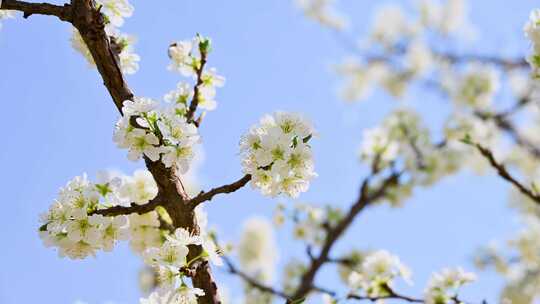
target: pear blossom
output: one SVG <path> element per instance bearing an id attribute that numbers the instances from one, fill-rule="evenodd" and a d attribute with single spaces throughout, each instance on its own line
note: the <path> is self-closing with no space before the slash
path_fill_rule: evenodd
<path id="1" fill-rule="evenodd" d="M 426 304 L 440 304 L 453 303 L 457 293 L 458 289 L 464 285 L 476 280 L 476 276 L 474 273 L 466 272 L 461 268 L 451 269 L 447 268 L 438 273 L 434 273 L 427 285 L 424 296 Z"/>
<path id="2" fill-rule="evenodd" d="M 302 192 L 307 191 L 311 179 L 315 177 L 314 167 L 311 149 L 308 143 L 314 134 L 313 127 L 299 115 L 291 113 L 277 112 L 272 115 L 266 115 L 260 121 L 260 125 L 252 127 L 248 133 L 243 136 L 240 145 L 240 150 L 243 157 L 242 162 L 244 173 L 252 175 L 251 186 L 260 190 L 263 195 L 275 196 L 282 193 L 295 198 Z"/>
<path id="3" fill-rule="evenodd" d="M 126 184 L 123 180 L 134 180 L 141 177 L 119 176 L 101 173 L 99 184 L 89 181 L 86 175 L 76 177 L 70 181 L 61 189 L 57 198 L 46 213 L 41 215 L 41 226 L 39 234 L 46 246 L 58 248 L 59 256 L 67 256 L 73 259 L 80 259 L 95 255 L 98 250 L 111 251 L 117 241 L 130 239 L 132 242 L 142 238 L 148 244 L 148 233 L 140 233 L 141 227 L 149 223 L 138 220 L 152 215 L 140 215 L 136 214 L 128 216 L 122 215 L 107 217 L 100 214 L 95 214 L 95 211 L 111 206 L 122 205 L 124 201 L 119 190 Z M 157 216 L 151 224 L 156 231 L 159 224 Z M 152 246 L 158 244 L 159 242 L 152 242 Z M 156 237 L 159 241 L 159 231 Z"/>
<path id="4" fill-rule="evenodd" d="M 129 231 L 130 237 L 129 241 L 131 249 L 137 253 L 142 254 L 147 248 L 159 247 L 162 243 L 162 237 L 159 228 L 160 224 L 159 220 L 159 216 L 155 210 L 141 215 L 135 213 L 129 215 Z"/>
<path id="5" fill-rule="evenodd" d="M 371 39 L 384 45 L 390 47 L 397 43 L 402 39 L 410 36 L 414 34 L 415 30 L 412 24 L 407 19 L 402 9 L 396 5 L 386 5 L 379 8 L 379 9 L 374 16 L 372 23 L 371 34 Z"/>
<path id="6" fill-rule="evenodd" d="M 195 157 L 193 148 L 200 140 L 196 126 L 192 123 L 188 123 L 185 117 L 185 107 L 175 103 L 163 108 L 155 101 L 148 98 L 136 97 L 132 100 L 125 100 L 122 110 L 124 116 L 117 121 L 113 139 L 118 147 L 128 149 L 128 159 L 136 161 L 143 155 L 153 161 L 161 160 L 166 167 L 178 167 L 181 173 L 187 172 L 190 164 Z M 169 96 L 176 101 L 180 97 Z"/>
<path id="7" fill-rule="evenodd" d="M 132 16 L 134 9 L 132 5 L 126 0 L 96 0 L 97 3 L 101 5 L 101 12 L 107 16 L 107 19 L 113 26 L 118 27 L 122 26 L 124 22 L 124 18 L 128 18 Z"/>
<path id="8" fill-rule="evenodd" d="M 387 163 L 392 161 L 396 159 L 398 155 L 399 147 L 398 143 L 392 140 L 389 133 L 387 129 L 380 127 L 376 127 L 364 131 L 362 145 L 360 149 L 360 157 L 366 160 L 371 163 L 377 158 L 382 162 Z"/>
<path id="9" fill-rule="evenodd" d="M 172 61 L 167 68 L 172 71 L 176 71 L 180 72 L 183 76 L 193 76 L 195 73 L 195 66 L 196 62 L 192 55 L 192 51 L 194 47 L 194 42 L 189 40 L 182 41 L 178 41 L 174 43 L 169 47 L 168 52 L 169 56 Z"/>
<path id="10" fill-rule="evenodd" d="M 394 279 L 400 277 L 407 282 L 410 282 L 411 271 L 404 265 L 401 262 L 397 256 L 395 256 L 384 250 L 379 250 L 366 256 L 362 265 L 360 271 L 353 271 L 349 276 L 349 285 L 353 290 L 357 289 L 361 289 L 370 297 L 377 297 L 387 295 L 387 287 L 391 288 L 393 284 Z"/>
<path id="11" fill-rule="evenodd" d="M 531 12 L 528 20 L 524 27 L 524 31 L 525 35 L 531 42 L 531 53 L 526 58 L 532 69 L 532 73 L 535 78 L 540 77 L 540 9 L 536 9 Z"/>
<path id="12" fill-rule="evenodd" d="M 128 74 L 133 74 L 138 71 L 139 67 L 140 56 L 134 53 L 133 45 L 135 44 L 135 40 L 132 36 L 126 35 L 106 27 L 108 33 L 116 42 L 116 44 L 120 46 L 119 63 L 123 73 Z M 79 32 L 76 28 L 72 28 L 71 44 L 74 49 L 82 55 L 88 63 L 89 67 L 95 67 L 95 63 L 91 53 Z"/>
<path id="13" fill-rule="evenodd" d="M 422 42 L 417 40 L 409 44 L 405 58 L 406 64 L 408 68 L 413 74 L 418 75 L 422 75 L 426 73 L 432 66 L 433 62 L 433 56 L 429 48 Z"/>
<path id="14" fill-rule="evenodd" d="M 456 102 L 476 108 L 484 109 L 490 106 L 495 95 L 498 91 L 500 85 L 498 72 L 492 67 L 478 64 L 470 64 L 463 75 L 457 76 L 453 79 L 450 79 L 447 85 L 451 96 Z"/>
<path id="15" fill-rule="evenodd" d="M 123 184 L 119 189 L 119 194 L 127 199 L 131 202 L 138 204 L 144 204 L 151 200 L 157 195 L 158 191 L 157 185 L 152 175 L 149 171 L 145 170 L 138 170 L 134 172 L 133 177 L 128 177 L 124 178 Z"/>
<path id="16" fill-rule="evenodd" d="M 296 0 L 297 6 L 302 9 L 305 15 L 309 18 L 319 23 L 324 26 L 337 30 L 341 30 L 345 28 L 347 24 L 346 19 L 332 7 L 335 0 Z"/>

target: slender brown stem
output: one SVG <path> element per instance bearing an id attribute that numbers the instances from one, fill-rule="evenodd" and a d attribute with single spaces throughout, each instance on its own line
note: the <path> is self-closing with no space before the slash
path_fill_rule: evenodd
<path id="1" fill-rule="evenodd" d="M 194 94 L 186 114 L 186 118 L 188 122 L 195 122 L 197 126 L 201 122 L 193 121 L 195 113 L 197 109 L 200 97 L 200 89 L 203 84 L 203 80 L 202 78 L 205 65 L 207 61 L 207 53 L 199 47 L 201 56 L 200 64 L 196 72 L 197 80 L 196 84 L 194 88 Z"/>
<path id="2" fill-rule="evenodd" d="M 157 207 L 162 204 L 162 201 L 157 197 L 145 204 L 140 205 L 133 203 L 129 206 L 115 206 L 108 208 L 104 209 L 100 209 L 93 212 L 90 214 L 98 214 L 106 216 L 110 216 L 127 215 L 135 213 L 142 214 L 147 213 L 153 211 Z"/>
<path id="3" fill-rule="evenodd" d="M 252 287 L 257 289 L 263 292 L 275 295 L 284 299 L 289 300 L 289 297 L 285 293 L 274 288 L 266 285 L 253 278 L 236 267 L 228 257 L 222 256 L 229 273 L 239 276 L 240 278 Z"/>
<path id="4" fill-rule="evenodd" d="M 497 172 L 499 176 L 510 183 L 515 187 L 523 194 L 528 197 L 536 203 L 540 204 L 540 196 L 536 194 L 530 189 L 525 186 L 521 183 L 509 173 L 504 165 L 498 162 L 492 152 L 488 148 L 484 147 L 480 144 L 474 143 L 474 145 L 483 156 L 488 160 L 490 164 Z"/>
<path id="5" fill-rule="evenodd" d="M 207 192 L 202 191 L 195 197 L 191 199 L 189 203 L 193 208 L 202 203 L 206 201 L 210 201 L 214 196 L 218 194 L 222 194 L 234 192 L 243 187 L 251 180 L 251 175 L 247 174 L 237 181 L 230 184 L 225 185 L 218 187 L 212 189 Z"/>

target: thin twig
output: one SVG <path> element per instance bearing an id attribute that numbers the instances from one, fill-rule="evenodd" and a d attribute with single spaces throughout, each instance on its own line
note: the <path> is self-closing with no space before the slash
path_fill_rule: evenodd
<path id="1" fill-rule="evenodd" d="M 140 205 L 133 203 L 128 207 L 126 206 L 115 206 L 104 209 L 99 209 L 91 213 L 90 215 L 95 214 L 99 214 L 105 216 L 110 216 L 127 215 L 135 213 L 140 214 L 147 213 L 153 211 L 157 207 L 162 204 L 162 201 L 156 197 L 156 198 L 143 205 Z"/>
<path id="2" fill-rule="evenodd" d="M 229 258 L 224 255 L 222 258 L 227 266 L 229 273 L 239 276 L 241 279 L 251 286 L 263 292 L 275 295 L 284 299 L 289 300 L 289 298 L 287 294 L 272 287 L 265 285 L 254 278 L 243 272 L 235 266 Z"/>
<path id="3" fill-rule="evenodd" d="M 200 53 L 201 57 L 200 64 L 196 72 L 197 80 L 196 84 L 194 88 L 194 94 L 186 114 L 186 120 L 189 122 L 193 122 L 194 115 L 197 109 L 199 101 L 200 95 L 200 88 L 203 84 L 203 80 L 202 78 L 205 65 L 207 61 L 207 53 L 201 49 L 199 44 Z M 198 125 L 200 122 L 196 124 Z"/>
<path id="4" fill-rule="evenodd" d="M 234 192 L 243 187 L 251 180 L 251 175 L 247 174 L 237 181 L 233 182 L 233 183 L 214 188 L 206 192 L 202 191 L 195 197 L 190 200 L 189 203 L 193 208 L 202 203 L 211 200 L 215 195 L 220 194 L 230 193 Z"/>
<path id="5" fill-rule="evenodd" d="M 382 182 L 380 186 L 373 191 L 369 189 L 370 187 L 369 183 L 373 175 L 366 178 L 362 184 L 359 197 L 356 202 L 352 205 L 345 217 L 335 226 L 330 228 L 326 236 L 326 238 L 319 255 L 312 260 L 308 269 L 302 276 L 300 283 L 293 295 L 292 300 L 304 298 L 314 287 L 314 283 L 315 277 L 319 270 L 329 259 L 330 252 L 334 245 L 352 223 L 358 214 L 367 206 L 385 195 L 389 189 L 397 184 L 402 173 L 400 172 L 394 172 Z"/>
<path id="6" fill-rule="evenodd" d="M 487 148 L 477 143 L 473 143 L 480 153 L 488 160 L 490 164 L 497 172 L 499 176 L 510 183 L 514 186 L 523 194 L 531 199 L 536 203 L 540 204 L 540 197 L 536 194 L 530 189 L 525 186 L 521 183 L 508 172 L 504 165 L 498 162 L 495 158 L 492 152 Z"/>

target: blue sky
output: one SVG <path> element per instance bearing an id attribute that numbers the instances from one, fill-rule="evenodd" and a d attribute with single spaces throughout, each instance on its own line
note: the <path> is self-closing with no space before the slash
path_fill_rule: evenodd
<path id="1" fill-rule="evenodd" d="M 112 142 L 112 129 L 118 114 L 98 75 L 70 45 L 70 26 L 51 18 L 36 16 L 25 19 L 6 20 L 0 34 L 0 88 L 5 129 L 0 151 L 2 202 L 0 265 L 0 304 L 33 303 L 69 304 L 79 299 L 94 304 L 112 300 L 118 303 L 135 303 L 139 297 L 136 274 L 142 264 L 123 243 L 113 253 L 99 254 L 97 258 L 79 261 L 58 258 L 56 252 L 43 246 L 37 234 L 39 213 L 45 211 L 61 186 L 72 177 L 86 172 L 92 177 L 100 169 L 117 169 L 129 173 L 144 164 L 128 162 L 125 151 L 117 149 Z M 158 98 L 174 87 L 180 77 L 167 71 L 166 47 L 172 41 L 191 37 L 198 32 L 213 38 L 214 50 L 209 60 L 227 79 L 226 86 L 218 92 L 218 110 L 208 115 L 201 130 L 206 159 L 200 170 L 201 182 L 208 187 L 232 181 L 241 176 L 237 145 L 241 135 L 265 113 L 282 110 L 302 112 L 314 122 L 321 136 L 313 143 L 318 174 L 309 191 L 300 197 L 301 201 L 345 207 L 356 198 L 359 184 L 366 171 L 358 162 L 356 153 L 363 129 L 374 125 L 398 103 L 379 93 L 360 104 L 346 104 L 337 98 L 338 79 L 329 68 L 347 54 L 331 34 L 305 18 L 288 0 L 260 1 L 214 1 L 206 0 L 150 1 L 132 0 L 137 11 L 124 25 L 124 31 L 138 35 L 137 52 L 142 58 L 140 72 L 126 78 L 136 95 Z M 336 254 L 349 248 L 384 248 L 396 254 L 413 269 L 415 285 L 403 292 L 418 295 L 431 272 L 446 266 L 462 265 L 472 270 L 471 257 L 475 249 L 493 239 L 507 236 L 518 227 L 514 215 L 507 207 L 507 185 L 493 176 L 477 176 L 466 172 L 446 179 L 430 189 L 421 189 L 399 210 L 383 206 L 370 209 L 361 216 L 336 249 Z M 527 45 L 520 29 L 536 1 L 475 0 L 471 5 L 472 18 L 482 36 L 475 42 L 462 47 L 471 52 L 501 55 L 523 55 Z M 220 229 L 222 239 L 235 239 L 240 235 L 242 221 L 253 215 L 270 217 L 277 201 L 268 199 L 247 187 L 234 194 L 217 198 L 207 208 L 211 223 Z M 501 282 L 492 272 L 479 274 L 480 281 L 464 291 L 463 297 L 478 302 L 484 298 L 494 303 Z M 428 122 L 435 124 L 441 117 L 439 96 L 413 89 L 404 101 L 411 106 L 421 106 Z M 380 1 L 341 0 L 341 5 L 354 21 L 356 30 L 365 28 Z M 282 263 L 292 256 L 304 258 L 304 249 L 291 242 L 288 231 L 277 231 L 283 248 L 279 258 Z M 217 268 L 218 280 L 238 294 L 239 283 Z M 335 278 L 329 270 L 319 276 L 319 282 L 332 285 Z M 411 5 L 411 1 L 392 1 Z"/>

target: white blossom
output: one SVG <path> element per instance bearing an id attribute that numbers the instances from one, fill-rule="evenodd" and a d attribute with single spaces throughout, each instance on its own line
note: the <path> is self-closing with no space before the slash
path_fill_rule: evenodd
<path id="1" fill-rule="evenodd" d="M 258 188 L 264 195 L 275 196 L 282 193 L 295 198 L 302 192 L 307 191 L 310 180 L 316 176 L 311 149 L 308 142 L 314 134 L 312 126 L 300 116 L 296 114 L 281 112 L 277 112 L 272 115 L 267 115 L 262 118 L 259 125 L 252 127 L 248 133 L 243 136 L 240 145 L 240 149 L 243 158 L 242 162 L 244 173 L 252 175 L 251 187 Z"/>
<path id="2" fill-rule="evenodd" d="M 491 66 L 476 64 L 470 64 L 467 68 L 463 75 L 457 75 L 450 78 L 446 84 L 452 97 L 456 102 L 476 108 L 484 109 L 490 106 L 496 93 L 498 92 L 500 83 L 498 72 Z"/>
<path id="3" fill-rule="evenodd" d="M 148 202 L 152 199 L 157 195 L 158 191 L 157 185 L 152 175 L 149 171 L 145 170 L 137 170 L 132 177 L 125 177 L 122 185 L 119 189 L 119 194 L 131 202 L 138 204 L 144 204 Z"/>
<path id="4" fill-rule="evenodd" d="M 360 271 L 353 271 L 349 277 L 349 285 L 352 290 L 361 289 L 370 297 L 377 297 L 387 295 L 387 287 L 392 287 L 395 278 L 401 277 L 403 279 L 407 282 L 409 282 L 411 274 L 410 270 L 405 266 L 401 262 L 397 256 L 395 256 L 384 250 L 380 250 L 372 253 L 367 256 L 362 264 Z"/>
<path id="5" fill-rule="evenodd" d="M 344 29 L 346 27 L 347 23 L 346 19 L 332 7 L 335 0 L 296 0 L 297 6 L 301 8 L 304 12 L 307 17 L 323 25 L 333 29 L 340 30 Z"/>
<path id="6" fill-rule="evenodd" d="M 128 18 L 132 16 L 134 9 L 132 5 L 126 0 L 95 0 L 98 4 L 102 5 L 101 12 L 104 13 L 108 20 L 113 26 L 118 27 L 122 26 L 124 22 L 124 18 Z"/>
<path id="7" fill-rule="evenodd" d="M 164 108 L 159 107 L 158 103 L 152 99 L 136 97 L 132 100 L 128 100 L 123 103 L 122 111 L 124 115 L 117 122 L 113 138 L 118 147 L 128 149 L 128 159 L 137 160 L 143 155 L 154 161 L 161 160 L 166 167 L 176 166 L 183 173 L 187 172 L 190 164 L 195 155 L 193 148 L 200 140 L 196 126 L 186 121 L 184 107 L 179 107 L 178 103 L 170 104 Z M 169 94 L 169 98 L 180 98 Z"/>
<path id="8" fill-rule="evenodd" d="M 374 16 L 371 28 L 371 38 L 375 41 L 387 46 L 391 46 L 397 43 L 402 39 L 410 36 L 414 34 L 415 30 L 412 24 L 407 19 L 402 9 L 396 5 L 385 5 L 380 7 Z"/>
<path id="9" fill-rule="evenodd" d="M 273 279 L 275 271 L 275 264 L 277 255 L 277 251 L 272 226 L 268 221 L 260 218 L 251 218 L 244 223 L 242 234 L 238 247 L 238 252 L 240 264 L 243 270 L 256 277 L 262 282 L 269 282 Z"/>
<path id="10" fill-rule="evenodd" d="M 194 42 L 189 40 L 182 41 L 178 41 L 174 43 L 169 47 L 168 52 L 171 62 L 167 68 L 172 71 L 177 71 L 186 76 L 192 76 L 195 74 L 196 62 L 192 55 L 192 51 L 194 47 Z"/>
<path id="11" fill-rule="evenodd" d="M 465 272 L 462 268 L 450 269 L 447 268 L 438 273 L 433 274 L 427 285 L 424 296 L 426 303 L 431 304 L 438 304 L 453 303 L 454 296 L 457 296 L 457 292 L 460 287 L 477 279 L 475 273 Z"/>
<path id="12" fill-rule="evenodd" d="M 122 187 L 126 184 L 123 180 L 133 181 L 141 178 L 142 171 L 137 171 L 135 177 L 125 176 L 118 176 L 114 174 L 101 174 L 99 183 L 90 182 L 85 175 L 72 179 L 60 192 L 57 198 L 46 213 L 41 215 L 42 226 L 40 230 L 40 235 L 46 246 L 58 247 L 60 256 L 67 256 L 74 259 L 81 259 L 94 254 L 99 250 L 111 251 L 117 241 L 130 239 L 133 243 L 139 239 L 146 243 L 159 244 L 159 232 L 157 232 L 158 242 L 149 242 L 148 233 L 150 229 L 141 229 L 142 225 L 149 225 L 147 218 L 152 216 L 153 212 L 143 215 L 133 214 L 128 217 L 124 215 L 112 216 L 104 216 L 100 214 L 95 214 L 96 211 L 121 204 L 125 201 L 121 198 L 125 193 L 129 198 L 140 197 L 141 193 L 130 193 L 127 189 L 122 189 L 124 194 L 120 194 Z M 150 224 L 155 231 L 159 224 L 156 217 L 154 222 Z M 135 186 L 129 191 L 142 191 Z M 157 188 L 152 195 L 156 196 Z"/>

